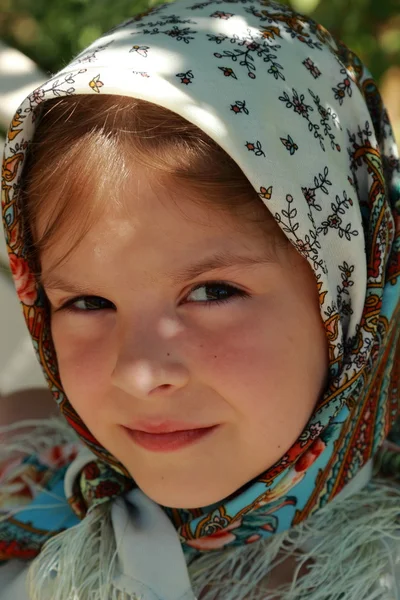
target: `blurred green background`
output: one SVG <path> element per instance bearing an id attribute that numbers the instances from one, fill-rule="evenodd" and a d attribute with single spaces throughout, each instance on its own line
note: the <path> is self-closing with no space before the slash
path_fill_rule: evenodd
<path id="1" fill-rule="evenodd" d="M 47 73 L 55 72 L 98 36 L 123 20 L 152 6 L 160 4 L 163 0 L 0 0 L 0 39 L 20 50 L 35 61 Z M 282 0 L 300 13 L 309 15 L 345 42 L 366 64 L 380 86 L 393 123 L 398 141 L 400 137 L 400 15 L 399 0 Z"/>

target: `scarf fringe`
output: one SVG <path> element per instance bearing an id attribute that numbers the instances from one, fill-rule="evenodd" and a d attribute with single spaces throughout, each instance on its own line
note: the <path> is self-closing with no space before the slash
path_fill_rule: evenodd
<path id="1" fill-rule="evenodd" d="M 194 593 L 203 600 L 400 600 L 400 485 L 384 480 L 371 480 L 363 490 L 343 500 L 333 501 L 303 523 L 290 530 L 244 548 L 206 553 L 188 567 Z M 30 600 L 141 600 L 140 595 L 130 595 L 115 588 L 113 581 L 118 567 L 117 550 L 111 522 L 110 507 L 109 503 L 94 508 L 82 522 L 48 541 L 40 554 L 31 564 L 28 575 Z M 268 575 L 290 556 L 294 557 L 298 565 L 290 583 L 268 591 Z M 314 562 L 305 574 L 299 577 L 300 568 L 311 558 Z"/>
<path id="2" fill-rule="evenodd" d="M 110 510 L 111 504 L 107 503 L 89 511 L 85 519 L 77 525 L 49 539 L 43 547 L 39 555 L 30 563 L 26 580 L 28 596 L 31 600 L 142 600 L 140 596 L 127 594 L 116 589 L 109 583 L 113 578 L 117 551 L 111 523 Z M 13 460 L 16 456 L 38 454 L 59 445 L 74 443 L 85 448 L 80 438 L 62 417 L 55 416 L 44 419 L 30 419 L 16 422 L 10 425 L 0 427 L 0 463 Z M 5 476 L 1 488 L 4 494 L 9 479 L 15 477 L 20 467 L 17 465 Z M 5 520 L 27 506 L 13 507 L 1 515 L 1 520 Z"/>
<path id="3" fill-rule="evenodd" d="M 115 588 L 112 583 L 117 565 L 117 550 L 111 522 L 110 503 L 90 509 L 84 520 L 77 525 L 54 537 L 47 542 L 40 553 L 31 564 L 27 576 L 28 595 L 31 600 L 142 600 L 136 593 L 132 596 Z"/>
<path id="4" fill-rule="evenodd" d="M 333 501 L 295 528 L 244 548 L 238 548 L 228 553 L 222 551 L 201 556 L 189 568 L 193 588 L 201 600 L 376 600 L 400 600 L 400 487 L 398 483 L 375 478 L 364 489 L 342 500 Z M 289 584 L 283 584 L 267 592 L 269 574 L 288 557 L 294 557 L 298 564 Z M 305 574 L 299 577 L 300 570 L 310 558 L 314 561 Z"/>
<path id="5" fill-rule="evenodd" d="M 18 421 L 12 424 L 0 427 L 0 463 L 13 458 L 17 454 L 22 454 L 27 455 L 36 454 L 52 448 L 57 445 L 61 445 L 69 443 L 76 443 L 83 447 L 82 441 L 77 434 L 67 423 L 63 417 L 54 416 L 44 419 L 30 419 Z M 30 430 L 27 435 L 26 429 Z"/>

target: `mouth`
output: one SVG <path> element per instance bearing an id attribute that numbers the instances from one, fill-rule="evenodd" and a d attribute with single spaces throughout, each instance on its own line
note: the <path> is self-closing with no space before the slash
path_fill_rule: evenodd
<path id="1" fill-rule="evenodd" d="M 201 441 L 212 434 L 220 425 L 210 427 L 175 431 L 160 433 L 151 433 L 139 430 L 133 430 L 122 426 L 130 438 L 139 446 L 147 450 L 158 452 L 162 452 L 178 450 Z"/>
<path id="2" fill-rule="evenodd" d="M 166 420 L 161 418 L 157 420 L 141 420 L 133 422 L 124 426 L 127 428 L 134 431 L 142 431 L 151 434 L 158 434 L 173 433 L 183 431 L 195 430 L 212 427 L 196 423 L 187 423 L 180 421 Z"/>

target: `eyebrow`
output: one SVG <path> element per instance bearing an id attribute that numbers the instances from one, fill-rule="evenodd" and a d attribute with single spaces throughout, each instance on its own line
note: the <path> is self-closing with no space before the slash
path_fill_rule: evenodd
<path id="1" fill-rule="evenodd" d="M 271 251 L 256 255 L 241 255 L 225 250 L 216 254 L 201 260 L 178 271 L 172 270 L 167 272 L 166 276 L 172 281 L 174 285 L 179 285 L 189 280 L 194 279 L 207 272 L 219 269 L 233 267 L 249 267 L 277 262 L 277 258 L 272 256 Z M 88 286 L 84 287 L 50 273 L 47 273 L 38 275 L 38 281 L 44 288 L 52 290 L 58 290 L 85 295 L 88 294 Z"/>

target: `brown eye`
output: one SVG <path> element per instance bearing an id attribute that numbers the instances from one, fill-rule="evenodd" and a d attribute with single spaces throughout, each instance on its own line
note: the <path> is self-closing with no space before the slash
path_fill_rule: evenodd
<path id="1" fill-rule="evenodd" d="M 74 298 L 67 301 L 59 310 L 64 310 L 72 312 L 89 312 L 98 311 L 105 308 L 111 308 L 115 306 L 109 301 L 103 298 L 95 296 L 82 296 L 80 297 Z M 80 306 L 77 305 L 80 303 Z"/>
<path id="2" fill-rule="evenodd" d="M 194 288 L 187 297 L 189 303 L 194 303 L 193 302 L 213 304 L 227 302 L 238 297 L 248 297 L 249 294 L 235 287 L 222 282 L 206 282 Z M 190 296 L 193 299 L 189 300 Z"/>

